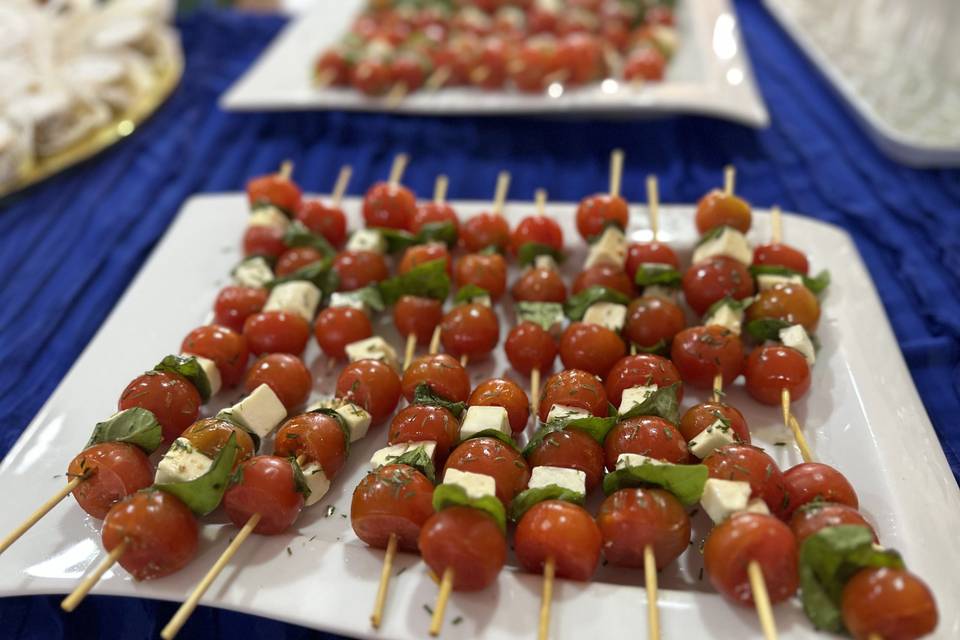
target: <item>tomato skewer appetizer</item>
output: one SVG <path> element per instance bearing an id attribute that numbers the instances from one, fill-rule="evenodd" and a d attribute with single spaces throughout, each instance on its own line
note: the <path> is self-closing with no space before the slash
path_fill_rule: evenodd
<path id="1" fill-rule="evenodd" d="M 364 196 L 363 209 L 363 214 L 367 227 L 375 228 L 379 227 L 403 230 L 407 230 L 416 211 L 416 203 L 414 194 L 400 184 L 404 172 L 409 162 L 409 156 L 403 152 L 395 156 L 392 164 L 387 182 L 379 182 L 370 187 Z"/>
<path id="2" fill-rule="evenodd" d="M 510 242 L 510 232 L 508 224 L 502 213 L 509 189 L 511 178 L 510 173 L 502 170 L 498 175 L 491 210 L 474 215 L 465 222 L 461 231 L 461 243 L 468 252 L 475 253 L 493 247 L 500 251 L 507 249 Z"/>
<path id="3" fill-rule="evenodd" d="M 340 247 L 346 239 L 347 227 L 346 217 L 342 207 L 342 201 L 352 176 L 352 166 L 344 165 L 340 170 L 328 203 L 320 199 L 304 200 L 296 214 L 296 218 L 313 233 L 320 234 L 334 247 Z"/>

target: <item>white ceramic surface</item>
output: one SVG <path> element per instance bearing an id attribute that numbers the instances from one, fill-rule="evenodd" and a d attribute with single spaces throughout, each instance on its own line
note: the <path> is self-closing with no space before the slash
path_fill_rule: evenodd
<path id="1" fill-rule="evenodd" d="M 649 83 L 640 89 L 612 81 L 566 91 L 556 97 L 509 92 L 495 92 L 463 88 L 449 88 L 430 93 L 417 91 L 391 109 L 383 99 L 369 98 L 351 89 L 332 88 L 318 89 L 312 85 L 312 63 L 317 54 L 339 39 L 363 4 L 363 0 L 320 0 L 314 8 L 291 23 L 221 100 L 221 105 L 228 110 L 309 110 L 332 109 L 451 115 L 540 114 L 565 115 L 602 115 L 612 117 L 634 117 L 659 114 L 693 113 L 730 119 L 755 127 L 766 127 L 769 118 L 756 86 L 739 30 L 739 23 L 729 0 L 684 0 L 676 5 L 680 45 L 663 82 Z"/>
<path id="2" fill-rule="evenodd" d="M 903 551 L 910 567 L 931 584 L 940 604 L 941 622 L 937 638 L 956 638 L 960 632 L 960 584 L 955 577 L 960 558 L 955 532 L 960 530 L 960 493 L 906 368 L 872 284 L 849 237 L 837 228 L 790 214 L 784 220 L 787 240 L 808 250 L 814 269 L 829 268 L 833 276 L 820 325 L 822 347 L 810 393 L 795 405 L 816 456 L 842 470 L 858 490 L 863 510 L 887 545 Z M 212 302 L 239 256 L 238 246 L 248 212 L 243 194 L 193 197 L 89 346 L 0 466 L 0 532 L 8 531 L 64 482 L 64 467 L 85 442 L 94 423 L 113 413 L 117 396 L 129 380 L 175 349 L 188 331 L 208 319 Z M 392 582 L 384 628 L 373 634 L 368 622 L 383 552 L 366 548 L 353 534 L 348 517 L 351 492 L 365 472 L 370 453 L 386 441 L 383 427 L 352 447 L 350 457 L 327 498 L 303 514 L 292 532 L 274 537 L 252 536 L 204 598 L 204 603 L 356 636 L 408 639 L 425 637 L 436 589 L 416 556 L 400 554 L 397 566 L 406 570 Z M 0 558 L 0 596 L 65 593 L 102 557 L 97 522 L 87 517 L 69 497 Z M 760 638 L 753 610 L 732 607 L 699 578 L 701 562 L 697 547 L 710 527 L 702 513 L 694 517 L 694 539 L 690 550 L 660 576 L 663 638 Z M 602 567 L 589 585 L 560 580 L 554 595 L 552 638 L 643 637 L 645 608 L 641 573 Z M 531 638 L 536 628 L 541 578 L 507 567 L 492 587 L 479 593 L 452 595 L 443 638 Z M 158 581 L 135 583 L 120 567 L 110 571 L 93 592 L 180 601 L 237 531 L 219 511 L 204 525 L 199 555 L 185 570 Z M 774 408 L 759 407 L 738 385 L 729 390 L 729 400 L 745 412 L 756 440 L 786 468 L 801 460 Z M 695 238 L 691 206 L 666 206 L 662 213 L 662 239 L 677 246 L 686 261 Z M 568 277 L 579 270 L 586 253 L 573 228 L 573 204 L 553 204 L 547 211 L 562 223 L 572 253 L 564 268 Z M 817 638 L 795 601 L 775 608 L 781 638 Z M 331 394 L 337 373 L 311 343 L 305 359 L 317 376 L 314 396 Z M 493 358 L 470 366 L 473 382 L 510 371 L 499 347 Z M 630 235 L 636 239 L 649 237 L 642 208 L 633 208 Z M 759 212 L 751 236 L 758 241 L 769 235 L 769 217 Z M 507 203 L 507 213 L 513 222 L 532 211 L 531 203 Z M 358 199 L 345 201 L 352 229 L 360 222 Z M 381 333 L 401 347 L 388 315 L 380 319 Z M 485 205 L 454 202 L 462 217 L 473 214 Z M 513 325 L 508 302 L 500 308 L 502 328 Z M 204 412 L 213 413 L 232 398 L 218 396 Z M 685 407 L 703 397 L 688 390 Z"/>

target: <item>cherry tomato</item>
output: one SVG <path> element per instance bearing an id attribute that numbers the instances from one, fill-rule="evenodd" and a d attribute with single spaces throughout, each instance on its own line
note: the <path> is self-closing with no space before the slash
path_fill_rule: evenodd
<path id="1" fill-rule="evenodd" d="M 468 402 L 469 406 L 500 406 L 507 410 L 512 432 L 518 433 L 523 431 L 529 419 L 530 411 L 530 401 L 523 389 L 511 380 L 499 378 L 493 378 L 479 383 L 470 395 Z"/>
<path id="2" fill-rule="evenodd" d="M 391 70 L 384 60 L 370 57 L 358 61 L 351 70 L 351 83 L 358 91 L 371 96 L 379 96 L 388 92 L 394 83 Z"/>
<path id="3" fill-rule="evenodd" d="M 793 511 L 789 524 L 797 540 L 798 546 L 802 545 L 807 538 L 825 528 L 843 525 L 858 525 L 868 527 L 876 543 L 878 538 L 872 526 L 857 509 L 845 504 L 841 504 L 826 502 L 816 502 L 807 504 Z"/>
<path id="4" fill-rule="evenodd" d="M 288 412 L 305 403 L 308 398 L 313 382 L 311 373 L 300 358 L 286 353 L 273 353 L 259 357 L 251 367 L 246 374 L 244 386 L 247 393 L 251 393 L 262 384 L 266 384 L 273 390 Z"/>
<path id="5" fill-rule="evenodd" d="M 475 253 L 493 247 L 500 250 L 507 248 L 510 242 L 510 229 L 506 220 L 500 213 L 486 212 L 475 215 L 465 221 L 461 229 L 460 238 L 461 243 L 468 252 Z"/>
<path id="6" fill-rule="evenodd" d="M 443 224 L 448 223 L 452 225 L 457 235 L 459 235 L 459 220 L 454 209 L 447 202 L 439 203 L 431 201 L 418 206 L 411 222 L 410 231 L 415 234 L 420 232 L 426 224 Z"/>
<path id="7" fill-rule="evenodd" d="M 455 307 L 446 314 L 441 323 L 441 340 L 445 350 L 456 358 L 466 355 L 474 360 L 488 355 L 496 346 L 499 339 L 499 324 L 496 314 L 488 307 L 478 303 L 472 303 Z"/>
<path id="8" fill-rule="evenodd" d="M 507 544 L 503 533 L 493 519 L 483 511 L 469 507 L 449 507 L 433 515 L 422 527 L 418 545 L 423 559 L 436 575 L 442 576 L 448 567 L 453 572 L 453 588 L 462 591 L 482 590 L 495 580 L 506 560 Z"/>
<path id="9" fill-rule="evenodd" d="M 289 212 L 296 212 L 301 204 L 302 194 L 300 189 L 291 179 L 280 174 L 276 173 L 257 177 L 250 180 L 246 186 L 249 204 L 253 206 L 266 203 L 272 205 Z"/>
<path id="10" fill-rule="evenodd" d="M 288 249 L 284 241 L 285 231 L 282 227 L 263 225 L 248 226 L 243 237 L 243 249 L 245 257 L 256 256 L 263 256 L 276 259 Z"/>
<path id="11" fill-rule="evenodd" d="M 469 375 L 455 358 L 447 354 L 434 354 L 420 357 L 414 360 L 404 372 L 402 382 L 403 394 L 409 402 L 413 402 L 415 389 L 422 383 L 428 384 L 432 392 L 451 402 L 466 402 L 469 396 L 471 387 Z"/>
<path id="12" fill-rule="evenodd" d="M 593 415 L 599 417 L 606 417 L 608 410 L 608 401 L 606 393 L 602 384 L 596 376 L 583 370 L 567 369 L 552 376 L 547 380 L 543 388 L 538 406 L 540 420 L 545 423 L 550 409 L 556 404 L 584 409 Z"/>
<path id="13" fill-rule="evenodd" d="M 71 493 L 86 513 L 98 519 L 103 519 L 114 504 L 128 496 L 153 484 L 153 469 L 145 453 L 135 445 L 119 442 L 104 442 L 86 448 L 71 461 L 67 470 L 67 477 L 71 480 L 78 477 L 84 478 Z"/>
<path id="14" fill-rule="evenodd" d="M 429 343 L 436 327 L 440 324 L 443 315 L 442 302 L 435 299 L 408 295 L 400 298 L 394 306 L 393 311 L 393 319 L 396 327 L 401 336 L 415 335 L 418 343 L 423 344 Z"/>
<path id="15" fill-rule="evenodd" d="M 687 444 L 674 426 L 666 420 L 657 416 L 640 416 L 619 422 L 608 434 L 604 442 L 605 458 L 608 471 L 613 471 L 620 455 L 626 453 L 640 454 L 657 460 L 661 460 L 677 464 L 686 464 L 692 461 Z"/>
<path id="16" fill-rule="evenodd" d="M 752 351 L 747 359 L 744 372 L 747 390 L 753 398 L 764 404 L 780 406 L 783 388 L 790 391 L 791 401 L 795 401 L 805 394 L 811 383 L 810 369 L 803 355 L 791 348 L 777 345 L 757 347 Z"/>
<path id="17" fill-rule="evenodd" d="M 558 252 L 563 251 L 563 235 L 562 230 L 557 222 L 551 218 L 543 215 L 525 217 L 513 230 L 510 246 L 512 254 L 517 255 L 521 247 L 530 243 L 544 245 Z"/>
<path id="18" fill-rule="evenodd" d="M 751 224 L 751 210 L 748 203 L 735 195 L 731 195 L 719 190 L 713 190 L 702 197 L 697 206 L 695 221 L 698 232 L 702 235 L 719 226 L 730 226 L 745 234 L 749 231 Z"/>
<path id="19" fill-rule="evenodd" d="M 719 448 L 705 458 L 702 463 L 708 467 L 709 477 L 719 479 L 748 482 L 751 487 L 751 499 L 760 498 L 764 500 L 771 512 L 779 517 L 785 513 L 789 505 L 783 475 L 774 460 L 759 447 L 743 444 L 730 444 Z"/>
<path id="20" fill-rule="evenodd" d="M 589 580 L 595 571 L 600 557 L 602 539 L 600 531 L 590 514 L 581 506 L 561 500 L 545 500 L 534 505 L 521 518 L 517 526 L 514 540 L 517 559 L 523 569 L 530 572 L 542 573 L 546 560 L 552 558 L 555 563 L 555 576 L 562 578 L 583 581 Z"/>
<path id="21" fill-rule="evenodd" d="M 397 374 L 390 366 L 379 360 L 361 360 L 347 365 L 338 378 L 336 388 L 336 397 L 351 401 L 370 413 L 373 425 L 380 424 L 396 409 L 401 393 L 400 379 Z"/>
<path id="22" fill-rule="evenodd" d="M 425 61 L 415 54 L 402 52 L 392 59 L 391 72 L 396 84 L 402 83 L 407 90 L 412 91 L 418 89 L 423 85 L 426 78 L 426 68 Z"/>
<path id="23" fill-rule="evenodd" d="M 472 84 L 488 89 L 497 89 L 502 87 L 506 81 L 508 60 L 513 54 L 513 47 L 502 38 L 494 36 L 485 37 L 480 55 L 479 64 L 470 75 L 470 80 Z"/>
<path id="24" fill-rule="evenodd" d="M 673 340 L 671 351 L 671 357 L 684 382 L 698 388 L 712 388 L 714 379 L 718 373 L 722 374 L 724 386 L 728 386 L 740 375 L 744 365 L 744 354 L 742 342 L 739 336 L 728 329 L 718 325 L 689 327 L 678 333 Z"/>
<path id="25" fill-rule="evenodd" d="M 856 573 L 845 585 L 841 598 L 841 612 L 844 625 L 851 635 L 858 640 L 878 637 L 887 640 L 920 638 L 933 632 L 938 625 L 938 613 L 934 597 L 928 586 L 916 576 L 903 569 L 883 568 L 867 568 Z"/>
<path id="26" fill-rule="evenodd" d="M 601 263 L 592 266 L 580 272 L 574 282 L 571 293 L 576 294 L 592 286 L 603 286 L 621 293 L 632 299 L 635 293 L 633 282 L 623 269 L 608 263 Z"/>
<path id="27" fill-rule="evenodd" d="M 415 267 L 425 263 L 440 260 L 444 261 L 446 270 L 448 275 L 452 275 L 452 267 L 450 254 L 445 244 L 438 242 L 431 242 L 424 244 L 411 246 L 406 250 L 398 267 L 398 273 L 403 274 L 408 272 Z"/>
<path id="28" fill-rule="evenodd" d="M 341 51 L 334 49 L 327 49 L 316 61 L 314 67 L 314 72 L 316 77 L 325 76 L 329 78 L 328 85 L 333 86 L 342 86 L 348 83 L 350 76 L 351 64 Z"/>
<path id="29" fill-rule="evenodd" d="M 641 569 L 644 565 L 644 550 L 648 545 L 653 547 L 657 569 L 663 569 L 677 558 L 688 548 L 691 538 L 691 526 L 690 519 L 681 503 L 670 492 L 660 489 L 627 488 L 617 491 L 606 498 L 601 505 L 597 517 L 597 522 L 603 538 L 603 552 L 606 559 L 611 565 Z"/>
<path id="30" fill-rule="evenodd" d="M 497 301 L 502 295 L 506 288 L 506 277 L 507 267 L 503 256 L 496 254 L 469 254 L 457 259 L 454 270 L 454 280 L 459 288 L 471 284 L 475 285 L 487 291 L 493 301 Z"/>
<path id="31" fill-rule="evenodd" d="M 584 33 L 572 33 L 561 40 L 558 51 L 559 65 L 568 71 L 567 83 L 572 84 L 585 84 L 599 79 L 604 73 L 606 69 L 601 45 L 597 37 Z"/>
<path id="32" fill-rule="evenodd" d="M 753 256 L 753 264 L 784 267 L 805 275 L 809 273 L 809 263 L 804 253 L 788 245 L 781 243 L 773 243 L 755 246 Z"/>
<path id="33" fill-rule="evenodd" d="M 389 277 L 389 270 L 383 255 L 370 251 L 343 251 L 336 256 L 333 263 L 333 268 L 337 272 L 340 284 L 338 290 L 343 291 L 351 291 L 362 288 L 370 284 L 381 281 Z"/>
<path id="34" fill-rule="evenodd" d="M 671 361 L 663 357 L 651 354 L 638 354 L 624 357 L 617 362 L 607 375 L 605 387 L 607 397 L 613 405 L 620 406 L 623 391 L 632 387 L 656 385 L 658 387 L 667 387 L 680 382 L 680 375 L 676 368 Z M 678 388 L 678 402 L 683 400 L 683 388 L 681 384 Z"/>
<path id="35" fill-rule="evenodd" d="M 627 57 L 623 71 L 624 78 L 627 82 L 642 81 L 659 81 L 663 79 L 667 62 L 666 57 L 653 45 L 640 45 L 632 50 Z"/>
<path id="36" fill-rule="evenodd" d="M 253 515 L 259 513 L 261 517 L 253 532 L 264 535 L 276 535 L 284 532 L 293 524 L 303 507 L 304 497 L 297 489 L 291 461 L 278 456 L 260 455 L 244 462 L 240 468 L 239 481 L 228 488 L 223 497 L 223 505 L 228 516 L 235 526 L 243 527 Z"/>
<path id="37" fill-rule="evenodd" d="M 674 17 L 673 10 L 667 6 L 659 5 L 661 6 L 651 6 L 646 9 L 643 18 L 645 23 L 651 25 L 663 25 L 672 26 L 674 23 Z"/>
<path id="38" fill-rule="evenodd" d="M 525 375 L 530 375 L 535 368 L 543 374 L 551 370 L 559 348 L 551 335 L 539 325 L 529 321 L 525 321 L 515 326 L 510 332 L 504 344 L 504 350 L 512 366 L 519 372 Z"/>
<path id="39" fill-rule="evenodd" d="M 242 380 L 249 356 L 249 352 L 246 338 L 240 333 L 227 328 L 216 325 L 204 325 L 193 330 L 184 338 L 180 349 L 182 353 L 197 355 L 214 361 L 221 376 L 223 386 L 235 386 Z"/>
<path id="40" fill-rule="evenodd" d="M 325 257 L 319 251 L 311 247 L 295 247 L 286 250 L 279 258 L 275 268 L 275 272 L 277 276 L 285 276 L 311 264 L 321 261 Z"/>
<path id="41" fill-rule="evenodd" d="M 363 204 L 363 214 L 367 227 L 382 227 L 403 230 L 408 230 L 416 212 L 416 200 L 414 194 L 408 189 L 400 185 L 393 185 L 384 182 L 380 182 L 373 185 L 366 193 Z"/>
<path id="42" fill-rule="evenodd" d="M 234 436 L 237 447 L 237 454 L 234 466 L 235 469 L 241 462 L 250 458 L 255 454 L 254 440 L 248 431 L 229 422 L 213 417 L 197 420 L 179 436 L 189 441 L 197 450 L 211 459 L 215 459 L 226 445 L 230 436 Z"/>
<path id="43" fill-rule="evenodd" d="M 420 532 L 423 525 L 434 512 L 432 504 L 433 484 L 421 473 L 412 467 L 401 464 L 389 464 L 374 470 L 363 478 L 354 491 L 351 504 L 350 521 L 357 536 L 367 544 L 376 548 L 386 548 L 391 535 L 396 535 L 398 549 L 413 552 L 417 551 Z"/>
<path id="44" fill-rule="evenodd" d="M 295 217 L 313 233 L 322 235 L 333 247 L 340 247 L 346 239 L 347 231 L 347 225 L 345 213 L 338 205 L 328 204 L 318 199 L 304 200 Z"/>
<path id="45" fill-rule="evenodd" d="M 283 423 L 277 432 L 275 440 L 275 455 L 284 458 L 297 458 L 303 454 L 308 462 L 314 462 L 320 465 L 327 479 L 332 481 L 343 465 L 346 459 L 348 446 L 347 437 L 339 420 L 330 415 L 318 412 L 309 412 L 292 417 Z"/>
<path id="46" fill-rule="evenodd" d="M 628 275 L 632 280 L 636 278 L 636 273 L 642 264 L 667 264 L 679 270 L 679 260 L 676 254 L 670 246 L 659 242 L 648 242 L 646 243 L 631 243 L 628 247 L 625 268 Z"/>
<path id="47" fill-rule="evenodd" d="M 787 521 L 796 509 L 816 500 L 845 504 L 855 509 L 859 507 L 859 503 L 857 495 L 849 481 L 836 469 L 826 464 L 811 462 L 796 465 L 785 472 L 784 477 L 789 505 L 784 517 Z"/>
<path id="48" fill-rule="evenodd" d="M 112 507 L 104 519 L 101 535 L 104 548 L 109 552 L 126 541 L 126 548 L 118 560 L 119 564 L 137 580 L 155 579 L 174 573 L 188 564 L 196 554 L 199 536 L 196 518 L 187 506 L 172 494 L 157 490 L 135 492 Z"/>
<path id="49" fill-rule="evenodd" d="M 676 334 L 683 330 L 686 325 L 685 317 L 681 308 L 675 303 L 660 297 L 645 296 L 633 300 L 628 307 L 624 333 L 625 337 L 631 342 L 644 349 L 650 349 L 661 343 L 666 346 L 670 344 Z"/>
<path id="50" fill-rule="evenodd" d="M 179 374 L 168 372 L 149 371 L 131 381 L 122 393 L 118 403 L 118 411 L 138 407 L 151 411 L 161 425 L 165 442 L 172 442 L 187 427 L 197 419 L 201 402 L 200 396 L 193 384 Z"/>
<path id="51" fill-rule="evenodd" d="M 578 231 L 584 240 L 588 241 L 602 234 L 605 228 L 612 223 L 621 229 L 626 229 L 629 215 L 627 202 L 621 197 L 608 194 L 597 194 L 585 198 L 580 202 L 576 214 L 576 222 Z"/>
<path id="52" fill-rule="evenodd" d="M 684 413 L 680 420 L 678 427 L 684 440 L 689 441 L 695 437 L 718 420 L 729 422 L 730 426 L 741 443 L 748 444 L 752 443 L 748 425 L 742 413 L 736 408 L 726 404 L 718 402 L 709 401 L 693 406 Z"/>
<path id="53" fill-rule="evenodd" d="M 515 301 L 548 302 L 563 303 L 567 297 L 566 287 L 561 276 L 556 270 L 545 268 L 531 268 L 525 270 L 512 286 L 511 293 Z"/>
<path id="54" fill-rule="evenodd" d="M 215 323 L 229 328 L 235 331 L 242 331 L 243 324 L 247 317 L 262 310 L 268 296 L 267 290 L 262 288 L 235 286 L 230 285 L 220 291 L 214 304 Z"/>
<path id="55" fill-rule="evenodd" d="M 745 312 L 745 322 L 763 318 L 782 320 L 791 324 L 800 324 L 810 333 L 815 332 L 820 316 L 820 305 L 815 295 L 805 286 L 798 284 L 778 284 L 772 288 L 761 291 Z"/>
<path id="56" fill-rule="evenodd" d="M 516 495 L 526 488 L 530 475 L 530 469 L 520 453 L 499 439 L 488 437 L 477 437 L 465 441 L 458 445 L 449 456 L 445 464 L 445 469 L 452 468 L 491 476 L 496 480 L 496 497 L 507 507 Z"/>
<path id="57" fill-rule="evenodd" d="M 442 407 L 427 405 L 410 405 L 398 412 L 391 422 L 388 435 L 388 443 L 392 445 L 408 442 L 436 441 L 435 461 L 438 466 L 443 464 L 450 452 L 459 440 L 460 423 L 449 410 Z"/>
<path id="58" fill-rule="evenodd" d="M 527 461 L 531 467 L 542 466 L 551 466 L 578 470 L 586 473 L 585 487 L 588 494 L 601 483 L 604 472 L 604 450 L 594 438 L 582 431 L 574 429 L 549 432 L 529 455 Z"/>
<path id="59" fill-rule="evenodd" d="M 722 594 L 736 603 L 745 606 L 753 606 L 753 595 L 748 575 L 748 565 L 755 561 L 760 565 L 771 603 L 778 603 L 794 595 L 799 584 L 797 544 L 788 526 L 771 516 L 753 513 L 738 513 L 716 526 L 707 538 L 704 548 L 704 567 L 714 587 Z"/>
<path id="60" fill-rule="evenodd" d="M 243 334 L 251 351 L 255 356 L 267 353 L 288 353 L 294 355 L 302 354 L 310 338 L 310 324 L 299 314 L 282 311 L 268 311 L 258 313 L 248 317 L 244 324 Z"/>
<path id="61" fill-rule="evenodd" d="M 697 314 L 702 316 L 714 303 L 728 296 L 739 301 L 754 294 L 754 281 L 746 266 L 731 258 L 724 256 L 714 256 L 690 267 L 684 275 L 682 281 L 683 292 L 688 303 Z"/>
<path id="62" fill-rule="evenodd" d="M 320 312 L 314 326 L 313 333 L 319 346 L 328 357 L 340 359 L 346 359 L 345 349 L 347 345 L 373 336 L 373 328 L 370 320 L 364 311 L 350 307 L 329 307 Z"/>
<path id="63" fill-rule="evenodd" d="M 567 369 L 580 369 L 604 378 L 610 370 L 626 353 L 626 347 L 621 338 L 613 331 L 603 326 L 591 323 L 574 322 L 564 331 L 560 344 L 560 358 Z"/>
<path id="64" fill-rule="evenodd" d="M 559 70 L 559 59 L 556 39 L 549 36 L 538 36 L 525 40 L 520 43 L 515 60 L 508 64 L 508 70 L 511 79 L 519 90 L 527 92 L 540 92 L 546 88 L 546 79 Z"/>

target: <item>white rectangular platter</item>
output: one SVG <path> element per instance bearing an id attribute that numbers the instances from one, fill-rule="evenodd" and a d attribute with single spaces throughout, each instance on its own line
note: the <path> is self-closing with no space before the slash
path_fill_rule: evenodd
<path id="1" fill-rule="evenodd" d="M 883 543 L 903 552 L 910 568 L 929 582 L 940 604 L 939 639 L 960 635 L 960 582 L 956 578 L 960 555 L 954 532 L 960 530 L 960 493 L 907 370 L 873 286 L 849 236 L 838 228 L 791 214 L 784 221 L 787 241 L 808 251 L 815 269 L 829 268 L 834 280 L 826 295 L 819 333 L 823 345 L 809 394 L 794 406 L 817 457 L 843 471 L 859 492 L 863 512 L 874 523 Z M 187 331 L 207 320 L 216 294 L 239 257 L 239 244 L 248 214 L 243 194 L 198 196 L 191 199 L 92 342 L 0 466 L 1 532 L 9 531 L 63 483 L 66 464 L 84 444 L 94 424 L 115 411 L 116 399 L 128 381 L 176 348 Z M 366 472 L 370 452 L 384 445 L 386 432 L 381 427 L 356 444 L 326 499 L 303 513 L 291 532 L 273 537 L 252 536 L 203 599 L 204 603 L 354 636 L 404 639 L 425 637 L 436 589 L 416 555 L 400 555 L 382 630 L 373 633 L 368 622 L 383 554 L 365 547 L 354 535 L 348 517 L 352 490 Z M 103 555 L 99 539 L 99 522 L 86 517 L 69 497 L 0 558 L 0 596 L 66 593 Z M 761 637 L 753 610 L 734 607 L 713 592 L 702 572 L 698 546 L 710 528 L 703 513 L 696 515 L 691 549 L 661 575 L 660 603 L 664 638 L 738 638 Z M 560 580 L 555 591 L 552 630 L 554 639 L 636 637 L 646 622 L 641 573 L 602 567 L 588 585 Z M 443 638 L 529 638 L 535 636 L 541 578 L 507 567 L 492 587 L 480 593 L 452 595 Z M 138 583 L 116 567 L 95 587 L 95 593 L 181 601 L 237 531 L 218 511 L 203 526 L 199 555 L 185 570 L 161 580 Z M 801 461 L 774 408 L 760 407 L 737 385 L 727 398 L 747 415 L 755 440 L 786 468 Z M 681 260 L 688 261 L 695 236 L 691 206 L 665 206 L 661 214 L 661 239 L 680 249 Z M 574 205 L 557 203 L 547 209 L 562 225 L 571 255 L 564 268 L 567 279 L 577 273 L 587 253 L 573 227 Z M 781 638 L 816 638 L 796 601 L 775 607 Z M 331 394 L 337 373 L 312 343 L 304 357 L 316 376 L 313 397 Z M 491 358 L 470 365 L 473 383 L 503 373 L 521 381 L 498 348 Z M 629 233 L 635 239 L 650 238 L 643 209 L 633 208 Z M 757 211 L 751 237 L 756 242 L 769 237 L 769 216 Z M 513 223 L 532 211 L 532 204 L 510 202 L 506 213 Z M 386 313 L 377 330 L 399 347 L 401 343 Z M 462 218 L 480 211 L 485 202 L 453 202 Z M 360 226 L 359 199 L 345 201 L 352 229 Z M 502 336 L 513 323 L 511 304 L 499 305 Z M 217 397 L 204 411 L 214 412 L 231 398 Z M 703 398 L 688 392 L 685 407 Z"/>
<path id="2" fill-rule="evenodd" d="M 364 4 L 364 0 L 319 0 L 315 8 L 291 22 L 245 74 L 226 93 L 220 102 L 224 109 L 245 111 L 284 110 L 332 110 L 390 111 L 413 114 L 472 115 L 537 114 L 624 117 L 664 114 L 700 114 L 734 120 L 755 127 L 766 127 L 769 118 L 756 86 L 739 30 L 739 22 L 729 0 L 684 0 L 677 3 L 677 23 L 680 45 L 663 81 L 637 88 L 611 80 L 601 84 L 566 90 L 556 96 L 508 91 L 493 92 L 468 88 L 450 88 L 432 92 L 415 92 L 392 107 L 385 99 L 369 98 L 349 88 L 316 88 L 311 80 L 314 57 L 342 36 Z"/>

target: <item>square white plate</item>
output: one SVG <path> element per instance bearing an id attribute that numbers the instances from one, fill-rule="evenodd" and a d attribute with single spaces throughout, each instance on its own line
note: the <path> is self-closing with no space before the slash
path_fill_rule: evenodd
<path id="1" fill-rule="evenodd" d="M 318 54 L 341 38 L 363 5 L 365 0 L 321 0 L 319 5 L 287 26 L 255 63 L 225 94 L 220 105 L 227 110 L 328 110 L 391 111 L 410 114 L 469 115 L 537 114 L 624 117 L 685 113 L 722 117 L 755 127 L 766 127 L 768 115 L 758 92 L 739 31 L 739 22 L 728 0 L 685 0 L 678 2 L 676 15 L 680 41 L 676 55 L 669 65 L 665 80 L 636 88 L 612 81 L 603 88 L 598 84 L 569 90 L 556 97 L 504 91 L 495 92 L 466 88 L 449 88 L 431 92 L 415 92 L 391 108 L 384 99 L 370 98 L 348 88 L 316 88 L 312 82 L 313 61 Z"/>
<path id="2" fill-rule="evenodd" d="M 810 393 L 794 406 L 818 458 L 841 469 L 857 489 L 863 510 L 887 545 L 902 550 L 910 568 L 928 581 L 940 602 L 940 639 L 960 634 L 960 585 L 955 576 L 960 563 L 960 493 L 909 375 L 872 284 L 849 237 L 838 228 L 790 214 L 784 218 L 786 239 L 808 251 L 815 269 L 829 268 L 834 278 L 826 297 L 818 334 L 823 344 Z M 213 300 L 239 256 L 239 243 L 248 213 L 243 194 L 199 196 L 191 199 L 88 348 L 0 466 L 1 532 L 9 531 L 62 484 L 65 466 L 86 441 L 94 424 L 114 412 L 116 399 L 128 381 L 177 347 L 186 332 L 208 319 Z M 417 556 L 401 554 L 389 597 L 384 628 L 373 634 L 368 623 L 383 554 L 365 547 L 354 535 L 347 517 L 352 490 L 366 472 L 370 453 L 385 443 L 384 427 L 355 444 L 328 497 L 302 514 L 293 531 L 274 537 L 251 536 L 202 602 L 348 635 L 404 639 L 425 637 L 436 589 Z M 0 596 L 68 592 L 103 555 L 99 540 L 99 522 L 88 517 L 68 498 L 0 557 Z M 734 607 L 714 593 L 702 573 L 698 545 L 710 527 L 702 513 L 695 517 L 692 548 L 662 574 L 660 603 L 664 638 L 760 637 L 753 610 Z M 632 637 L 645 625 L 642 573 L 602 567 L 589 585 L 558 581 L 553 610 L 552 638 Z M 531 638 L 536 629 L 541 578 L 506 568 L 492 587 L 480 593 L 452 595 L 444 638 Z M 119 567 L 108 573 L 94 592 L 181 601 L 237 531 L 219 511 L 205 520 L 199 555 L 185 570 L 158 581 L 136 583 Z M 746 414 L 755 438 L 785 469 L 801 460 L 775 409 L 758 406 L 736 385 L 728 399 Z M 666 206 L 662 213 L 662 239 L 673 244 L 687 261 L 695 236 L 691 206 Z M 563 270 L 568 278 L 576 274 L 586 255 L 572 223 L 575 205 L 556 203 L 547 209 L 563 226 L 571 256 Z M 782 638 L 817 637 L 796 602 L 775 607 Z M 332 369 L 313 343 L 304 358 L 316 375 L 314 396 L 331 394 L 339 367 Z M 514 375 L 499 348 L 492 358 L 470 366 L 474 384 L 493 375 Z M 630 236 L 648 238 L 644 210 L 633 208 Z M 769 216 L 758 212 L 751 236 L 756 242 L 769 236 Z M 514 222 L 532 211 L 531 203 L 507 203 L 507 215 Z M 386 313 L 377 330 L 399 347 L 401 343 Z M 345 201 L 352 229 L 360 226 L 359 199 Z M 499 306 L 503 336 L 514 321 L 508 300 Z M 464 218 L 484 208 L 485 202 L 453 203 Z M 213 413 L 232 398 L 218 396 L 205 411 Z M 685 407 L 703 397 L 689 392 Z"/>

